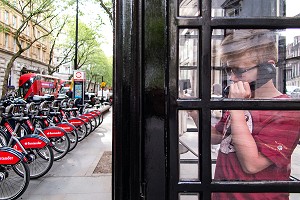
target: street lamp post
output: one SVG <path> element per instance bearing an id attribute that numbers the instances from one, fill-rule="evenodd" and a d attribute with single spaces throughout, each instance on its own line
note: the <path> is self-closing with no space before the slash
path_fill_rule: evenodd
<path id="1" fill-rule="evenodd" d="M 78 50 L 78 12 L 79 14 L 78 7 L 78 0 L 76 0 L 76 18 L 75 33 L 75 51 L 74 66 L 74 70 L 77 70 L 78 68 L 77 58 Z"/>

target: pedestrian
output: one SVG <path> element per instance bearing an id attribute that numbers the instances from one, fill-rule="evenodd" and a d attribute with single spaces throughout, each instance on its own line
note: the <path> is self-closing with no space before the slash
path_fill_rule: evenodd
<path id="1" fill-rule="evenodd" d="M 73 95 L 73 93 L 71 89 L 69 89 L 66 95 L 70 98 L 74 98 L 72 97 Z"/>
<path id="2" fill-rule="evenodd" d="M 212 129 L 211 137 L 212 144 L 220 144 L 215 171 L 214 180 L 220 181 L 288 181 L 291 173 L 291 156 L 299 141 L 300 121 L 300 115 L 299 111 L 280 110 L 230 110 L 225 112 L 220 121 Z M 249 99 L 274 99 L 282 100 L 289 97 L 276 89 L 274 82 L 276 75 L 276 70 L 275 65 L 278 57 L 276 36 L 274 31 L 266 30 L 234 30 L 226 36 L 221 45 L 221 56 L 222 62 L 226 65 L 225 69 L 231 81 L 228 98 Z M 241 200 L 272 199 L 289 200 L 289 193 L 215 193 L 211 196 L 213 200 Z M 197 123 L 198 119 L 194 112 L 189 113 Z"/>

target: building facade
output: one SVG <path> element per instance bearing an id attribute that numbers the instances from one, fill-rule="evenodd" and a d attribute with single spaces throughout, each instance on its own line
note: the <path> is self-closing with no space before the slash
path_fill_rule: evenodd
<path id="1" fill-rule="evenodd" d="M 5 71 L 8 63 L 13 55 L 17 50 L 18 47 L 14 38 L 14 34 L 17 29 L 23 24 L 22 19 L 22 12 L 18 9 L 16 1 L 10 1 L 10 6 L 6 5 L 1 5 L 0 8 L 0 93 L 2 90 L 3 80 Z M 50 43 L 49 39 L 45 37 L 46 38 L 42 38 L 36 42 L 27 50 L 21 54 L 21 56 L 16 59 L 11 70 L 8 85 L 11 89 L 12 88 L 18 89 L 18 82 L 20 75 L 26 73 L 30 72 L 34 72 L 44 74 L 48 74 L 47 66 L 49 62 L 50 56 Z M 22 46 L 28 44 L 32 41 L 34 37 L 39 37 L 48 33 L 47 28 L 40 26 L 34 26 L 33 22 L 29 22 L 25 29 L 21 34 L 19 38 Z"/>

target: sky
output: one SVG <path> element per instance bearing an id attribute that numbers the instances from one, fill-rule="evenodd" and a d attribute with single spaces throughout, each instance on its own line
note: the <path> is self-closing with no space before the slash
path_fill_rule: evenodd
<path id="1" fill-rule="evenodd" d="M 104 19 L 106 24 L 107 25 L 103 25 L 103 29 L 101 31 L 100 29 L 100 34 L 103 35 L 104 39 L 101 46 L 103 48 L 102 49 L 107 56 L 112 56 L 113 54 L 113 29 L 111 25 L 110 24 L 109 19 L 107 15 L 103 13 L 102 15 L 102 19 Z M 80 16 L 80 20 L 81 20 L 87 23 L 97 20 L 97 15 L 103 12 L 99 4 L 95 4 L 90 2 L 85 2 L 84 5 L 79 5 L 81 6 L 80 10 L 83 11 L 88 11 L 86 15 L 82 16 Z"/>
<path id="2" fill-rule="evenodd" d="M 107 56 L 112 56 L 113 54 L 113 29 L 111 25 L 110 24 L 108 17 L 104 14 L 101 16 L 105 19 L 106 23 L 106 24 L 100 32 L 103 35 L 104 39 L 102 44 L 102 48 L 104 52 Z M 80 20 L 81 20 L 87 23 L 92 22 L 96 20 L 97 14 L 99 14 L 104 11 L 101 9 L 99 4 L 92 3 L 90 2 L 83 1 L 79 4 L 81 12 L 82 11 L 89 11 L 84 16 L 80 16 Z M 286 0 L 286 11 L 287 17 L 292 17 L 299 14 L 300 13 L 299 6 L 299 0 Z M 286 32 L 281 34 L 285 34 L 287 38 L 287 42 L 289 43 L 293 41 L 294 36 L 299 35 L 300 35 L 300 28 L 298 29 L 290 29 L 286 30 Z"/>
<path id="3" fill-rule="evenodd" d="M 110 24 L 109 17 L 105 14 L 103 9 L 101 8 L 99 3 L 91 3 L 90 1 L 82 0 L 78 0 L 79 2 L 79 9 L 82 14 L 83 12 L 83 16 L 79 14 L 79 20 L 84 22 L 86 24 L 94 23 L 98 20 L 97 18 L 100 13 L 101 17 L 104 21 L 105 25 L 102 25 L 102 29 L 98 32 L 103 36 L 103 38 L 100 43 L 101 43 L 101 47 L 104 52 L 107 56 L 112 56 L 113 54 L 113 28 Z M 73 15 L 75 18 L 76 9 L 76 5 L 69 7 L 65 8 L 66 2 L 58 0 L 56 1 L 57 5 L 56 4 L 58 12 L 62 12 L 71 16 Z"/>

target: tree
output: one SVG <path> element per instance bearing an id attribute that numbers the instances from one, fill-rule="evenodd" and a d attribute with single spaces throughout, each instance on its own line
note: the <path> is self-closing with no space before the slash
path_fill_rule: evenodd
<path id="1" fill-rule="evenodd" d="M 113 25 L 113 2 L 110 0 L 96 0 L 94 1 L 98 2 L 105 12 L 109 18 L 111 25 Z"/>
<path id="2" fill-rule="evenodd" d="M 48 74 L 51 75 L 63 64 L 71 62 L 70 57 L 70 55 L 72 52 L 73 47 L 69 49 L 64 49 L 63 54 L 62 52 L 63 57 L 59 62 L 54 65 L 53 60 L 54 54 L 54 50 L 55 48 L 60 46 L 61 45 L 57 44 L 57 41 L 60 35 L 68 20 L 68 17 L 65 17 L 61 23 L 59 30 L 51 37 L 51 46 L 49 54 L 49 60 L 47 68 L 48 68 Z M 60 23 L 60 21 L 56 22 L 59 23 Z"/>
<path id="3" fill-rule="evenodd" d="M 82 66 L 91 64 L 91 60 L 90 58 L 94 53 L 98 51 L 99 50 L 96 50 L 99 45 L 97 40 L 100 36 L 100 35 L 83 22 L 79 21 L 78 26 L 79 26 L 78 31 L 78 57 L 77 64 L 78 68 L 76 69 L 80 69 Z M 70 60 L 74 60 L 75 52 L 75 39 L 74 41 L 75 35 L 75 31 L 74 27 L 75 21 L 72 21 L 67 24 L 66 31 L 66 33 L 67 37 L 64 43 L 60 47 L 64 49 L 68 52 L 72 52 L 69 54 L 72 55 L 69 59 Z"/>
<path id="4" fill-rule="evenodd" d="M 107 81 L 108 85 L 112 85 L 112 60 L 108 58 L 107 57 L 104 53 L 99 47 L 97 51 L 98 52 L 93 55 L 92 54 L 91 60 L 93 64 L 90 65 L 84 68 L 85 72 L 86 70 L 87 78 L 89 81 L 87 88 L 87 91 L 91 90 L 90 89 L 91 82 L 94 81 L 94 83 L 100 83 L 102 80 L 102 76 L 104 79 L 106 83 Z M 95 92 L 95 85 L 93 89 Z"/>
<path id="5" fill-rule="evenodd" d="M 7 93 L 8 79 L 15 60 L 22 55 L 22 53 L 29 49 L 33 44 L 40 40 L 49 36 L 57 27 L 52 24 L 54 20 L 58 15 L 55 11 L 55 7 L 53 5 L 54 0 L 15 0 L 13 5 L 10 1 L 6 0 L 1 0 L 2 6 L 6 6 L 18 9 L 22 16 L 22 21 L 20 25 L 15 29 L 9 29 L 12 33 L 17 46 L 16 52 L 12 56 L 7 65 L 4 76 L 2 91 L 2 98 Z M 26 40 L 26 35 L 24 32 L 29 26 L 29 24 L 32 32 L 32 37 Z M 51 27 L 54 29 L 48 30 L 44 27 Z M 39 29 L 40 31 L 36 31 Z"/>

